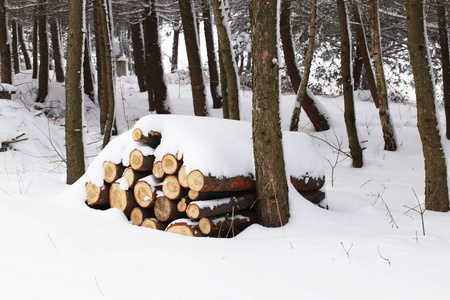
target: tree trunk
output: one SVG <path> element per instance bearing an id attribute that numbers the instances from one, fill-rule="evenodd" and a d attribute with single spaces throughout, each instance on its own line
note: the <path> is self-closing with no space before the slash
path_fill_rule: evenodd
<path id="1" fill-rule="evenodd" d="M 39 66 L 38 59 L 38 51 L 39 34 L 38 36 L 39 27 L 38 18 L 36 17 L 34 18 L 33 27 L 33 49 L 32 53 L 33 59 L 33 64 L 32 79 L 37 79 L 38 77 L 38 64 Z"/>
<path id="2" fill-rule="evenodd" d="M 154 86 L 152 74 L 151 57 L 152 48 L 151 45 L 151 38 L 150 38 L 152 27 L 151 29 L 150 23 L 145 13 L 143 17 L 144 19 L 143 25 L 144 41 L 145 67 L 145 81 L 149 106 L 149 111 L 155 111 L 156 107 L 154 93 Z"/>
<path id="3" fill-rule="evenodd" d="M 147 91 L 145 80 L 145 67 L 144 52 L 144 48 L 143 44 L 142 37 L 141 23 L 133 23 L 131 26 L 131 33 L 133 50 L 134 68 L 136 77 L 137 76 L 140 92 L 144 92 Z"/>
<path id="4" fill-rule="evenodd" d="M 231 119 L 238 120 L 240 119 L 239 103 L 239 80 L 237 74 L 237 67 L 231 43 L 231 33 L 229 28 L 227 6 L 226 0 L 212 0 L 211 3 L 213 8 L 215 24 L 217 31 L 219 46 L 219 50 L 221 54 L 222 63 L 226 78 L 226 86 L 228 91 L 227 98 L 228 114 L 225 114 Z"/>
<path id="5" fill-rule="evenodd" d="M 58 31 L 58 27 L 56 21 L 53 19 L 51 19 L 50 24 L 51 37 L 53 53 L 53 56 L 55 64 L 55 69 L 56 81 L 59 82 L 64 82 L 64 73 L 62 65 L 62 60 L 60 47 L 60 43 Z"/>
<path id="6" fill-rule="evenodd" d="M 6 83 L 11 84 L 12 82 L 12 70 L 11 57 L 12 59 L 9 40 L 8 35 L 7 20 L 5 2 L 4 0 L 0 0 L 0 52 L 1 68 L 0 79 L 2 83 Z"/>
<path id="7" fill-rule="evenodd" d="M 24 58 L 26 69 L 28 70 L 32 69 L 32 68 L 29 55 L 25 44 L 23 34 L 23 30 L 21 24 L 18 24 L 18 36 L 20 47 L 21 52 Z"/>
<path id="8" fill-rule="evenodd" d="M 95 98 L 94 83 L 95 79 L 93 75 L 93 70 L 91 61 L 92 53 L 91 55 L 90 35 L 90 31 L 88 30 L 85 37 L 84 44 L 84 48 L 83 71 L 83 77 L 84 89 L 84 93 L 87 94 L 92 101 L 95 102 Z"/>
<path id="9" fill-rule="evenodd" d="M 173 29 L 174 27 L 174 33 L 172 50 L 171 63 L 171 72 L 174 73 L 178 68 L 178 53 L 179 37 L 181 26 L 179 19 L 177 18 L 174 22 Z"/>
<path id="10" fill-rule="evenodd" d="M 309 36 L 307 55 L 305 63 L 304 73 L 297 96 L 296 103 L 293 114 L 291 118 L 290 131 L 298 131 L 298 124 L 300 120 L 300 115 L 302 102 L 305 97 L 307 92 L 307 88 L 313 55 L 314 49 L 315 40 L 316 18 L 316 1 L 312 0 L 311 5 L 310 29 Z"/>
<path id="11" fill-rule="evenodd" d="M 380 121 L 383 133 L 384 143 L 384 149 L 390 151 L 396 151 L 397 146 L 394 128 L 391 119 L 388 102 L 387 87 L 385 79 L 382 58 L 381 37 L 380 32 L 378 12 L 378 0 L 370 0 L 371 24 L 371 31 L 372 49 L 374 61 L 376 76 L 378 100 L 379 100 L 379 113 Z"/>
<path id="12" fill-rule="evenodd" d="M 287 72 L 290 78 L 293 89 L 297 94 L 301 81 L 300 71 L 298 69 L 295 57 L 291 33 L 290 16 L 290 9 L 292 0 L 283 0 L 281 4 L 280 27 L 280 35 L 283 46 L 283 50 Z M 305 112 L 316 130 L 317 131 L 322 131 L 330 129 L 327 118 L 318 110 L 313 99 L 307 93 L 303 99 L 302 106 Z"/>
<path id="13" fill-rule="evenodd" d="M 229 107 L 228 100 L 228 86 L 226 74 L 222 56 L 220 49 L 220 44 L 218 45 L 219 49 L 219 55 L 218 53 L 219 60 L 220 78 L 221 88 L 222 100 L 222 104 L 223 118 L 226 119 L 230 119 Z"/>
<path id="14" fill-rule="evenodd" d="M 204 83 L 199 48 L 194 9 L 191 0 L 179 0 L 179 3 L 183 26 L 189 67 L 194 108 L 194 114 L 197 116 L 207 116 L 208 114 L 206 104 L 206 100 Z"/>
<path id="15" fill-rule="evenodd" d="M 377 109 L 379 107 L 379 103 L 376 84 L 375 80 L 375 76 L 373 71 L 367 44 L 365 31 L 361 19 L 359 9 L 357 5 L 353 3 L 352 5 L 353 15 L 356 25 L 356 31 L 358 38 L 360 48 L 360 52 L 362 56 L 363 62 L 364 67 L 372 98 Z"/>
<path id="16" fill-rule="evenodd" d="M 353 87 L 355 91 L 360 87 L 361 83 L 362 68 L 364 64 L 364 60 L 363 59 L 361 50 L 363 46 L 361 44 L 363 41 L 360 40 L 358 34 L 357 36 L 357 45 L 355 51 L 355 55 L 353 69 L 352 73 L 353 75 L 354 87 Z"/>
<path id="17" fill-rule="evenodd" d="M 425 163 L 425 206 L 427 210 L 446 212 L 449 211 L 449 202 L 446 161 L 442 146 L 438 123 L 436 116 L 435 95 L 430 58 L 426 37 L 424 21 L 425 17 L 423 9 L 423 0 L 406 0 L 408 46 L 414 78 L 416 95 L 418 127 L 422 143 Z"/>
<path id="18" fill-rule="evenodd" d="M 219 77 L 217 68 L 217 64 L 214 45 L 213 32 L 211 17 L 211 9 L 210 4 L 208 0 L 202 0 L 203 16 L 204 30 L 206 46 L 207 50 L 208 64 L 210 84 L 210 89 L 213 102 L 213 108 L 217 109 L 222 107 L 222 103 L 221 94 L 219 88 Z"/>
<path id="19" fill-rule="evenodd" d="M 344 2 L 344 0 L 337 0 L 337 4 L 339 20 L 341 45 L 341 68 L 343 83 L 343 89 L 345 110 L 344 115 L 352 160 L 352 164 L 354 168 L 361 168 L 363 165 L 363 156 L 361 147 L 359 143 L 355 121 L 353 92 L 351 68 L 351 58 L 350 33 L 348 30 L 348 17 Z"/>
<path id="20" fill-rule="evenodd" d="M 228 198 L 210 200 L 200 201 L 191 202 L 188 206 L 186 210 L 187 216 L 192 219 L 199 219 L 204 217 L 208 217 L 226 214 L 227 213 L 234 213 L 241 210 L 250 209 L 256 202 L 256 197 L 254 193 L 241 194 L 241 195 Z"/>
<path id="21" fill-rule="evenodd" d="M 443 97 L 445 110 L 446 126 L 446 135 L 447 139 L 450 139 L 450 67 L 449 48 L 447 28 L 446 21 L 446 7 L 442 4 L 437 4 L 437 11 L 439 31 L 439 41 L 441 49 L 441 58 L 443 78 Z"/>
<path id="22" fill-rule="evenodd" d="M 38 87 L 38 96 L 36 101 L 41 103 L 45 102 L 45 100 L 48 94 L 49 67 L 49 51 L 47 29 L 46 1 L 47 0 L 39 0 L 39 15 L 38 19 L 39 23 L 39 28 L 38 32 L 39 36 L 39 57 L 40 55 L 39 64 Z"/>
<path id="23" fill-rule="evenodd" d="M 14 69 L 14 73 L 16 74 L 20 73 L 20 63 L 19 59 L 18 42 L 18 35 L 17 24 L 15 20 L 13 20 L 12 23 L 12 45 L 13 55 Z"/>
<path id="24" fill-rule="evenodd" d="M 75 0 L 69 0 L 69 23 L 67 53 L 67 80 L 65 85 L 66 97 L 66 110 L 65 127 L 66 141 L 67 183 L 72 184 L 84 174 L 85 170 L 84 154 L 83 133 L 83 121 L 82 106 L 83 92 L 80 84 L 82 76 L 82 64 L 83 50 L 82 48 L 84 35 L 83 34 L 83 25 L 84 7 L 83 2 Z"/>
<path id="25" fill-rule="evenodd" d="M 252 0 L 253 13 L 252 20 L 252 48 L 253 70 L 253 113 L 252 117 L 253 139 L 253 149 L 255 164 L 257 203 L 257 222 L 266 227 L 279 227 L 287 223 L 289 218 L 289 211 L 288 192 L 281 138 L 282 136 L 280 125 L 279 106 L 279 75 L 277 43 L 278 6 L 276 1 Z"/>
<path id="26" fill-rule="evenodd" d="M 94 0 L 93 11 L 94 27 L 96 47 L 97 67 L 97 96 L 98 102 L 100 109 L 100 127 L 101 135 L 105 133 L 106 123 L 108 112 L 107 114 L 108 105 L 106 77 L 105 76 L 106 72 L 105 65 L 105 45 L 102 31 L 104 30 L 102 28 L 101 11 L 103 8 L 102 0 Z"/>

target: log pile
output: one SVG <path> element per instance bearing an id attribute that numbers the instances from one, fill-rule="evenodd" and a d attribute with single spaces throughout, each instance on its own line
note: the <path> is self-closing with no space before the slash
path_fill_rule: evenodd
<path id="1" fill-rule="evenodd" d="M 133 225 L 145 227 L 189 236 L 232 237 L 239 233 L 255 221 L 255 208 L 256 198 L 254 177 L 247 175 L 229 177 L 223 176 L 219 177 L 203 174 L 201 170 L 185 165 L 183 153 L 165 153 L 160 160 L 156 160 L 153 154 L 147 155 L 148 151 L 142 151 L 146 146 L 156 150 L 164 137 L 161 133 L 151 130 L 148 134 L 143 130 L 137 128 L 132 133 L 132 137 L 137 146 L 129 155 L 129 167 L 109 161 L 103 162 L 104 176 L 102 185 L 98 186 L 92 182 L 87 182 L 85 186 L 87 196 L 86 205 L 98 209 L 116 208 L 122 211 Z M 324 184 L 325 178 L 314 178 L 307 175 L 300 177 L 291 177 L 291 181 L 295 188 L 307 199 L 314 203 L 318 203 L 326 196 L 320 190 Z"/>

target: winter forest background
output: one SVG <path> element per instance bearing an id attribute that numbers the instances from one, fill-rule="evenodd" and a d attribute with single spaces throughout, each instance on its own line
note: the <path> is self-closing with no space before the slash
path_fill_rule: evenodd
<path id="1" fill-rule="evenodd" d="M 175 299 L 422 299 L 447 299 L 450 295 L 446 287 L 450 256 L 448 173 L 450 126 L 450 87 L 448 31 L 448 1 L 318 0 L 299 1 L 167 0 L 0 0 L 0 298 L 5 299 L 131 299 L 148 296 Z M 182 187 L 181 168 L 187 177 L 195 173 L 215 187 L 216 192 L 194 191 L 194 183 Z M 156 165 L 171 155 L 176 165 L 175 176 L 164 170 L 158 179 Z M 148 170 L 134 166 L 134 153 L 151 162 Z M 136 191 L 138 181 L 148 187 L 141 201 Z M 128 166 L 136 180 L 131 184 L 124 171 Z M 169 211 L 166 220 L 157 211 L 158 205 Z M 170 191 L 169 177 L 180 189 Z M 145 228 L 149 222 L 161 230 Z M 237 181 L 246 186 L 235 191 Z M 109 172 L 117 172 L 109 182 Z"/>

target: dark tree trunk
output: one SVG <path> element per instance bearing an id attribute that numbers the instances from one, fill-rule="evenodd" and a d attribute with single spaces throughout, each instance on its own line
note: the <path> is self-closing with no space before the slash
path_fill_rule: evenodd
<path id="1" fill-rule="evenodd" d="M 355 121 L 355 117 L 353 91 L 351 69 L 351 51 L 350 38 L 348 28 L 348 17 L 345 5 L 344 0 L 337 0 L 337 4 L 340 29 L 341 51 L 341 68 L 343 83 L 343 89 L 345 108 L 344 115 L 352 160 L 353 167 L 360 168 L 363 166 L 363 158 L 361 146 L 360 147 Z"/>
<path id="2" fill-rule="evenodd" d="M 8 42 L 7 16 L 6 15 L 5 0 L 0 0 L 0 49 L 1 71 L 1 82 L 11 84 L 12 82 L 12 69 L 10 44 Z"/>
<path id="3" fill-rule="evenodd" d="M 168 97 L 167 86 L 164 77 L 164 72 L 159 41 L 159 35 L 158 20 L 155 5 L 155 0 L 151 0 L 149 3 L 150 7 L 146 7 L 146 17 L 145 21 L 148 31 L 146 37 L 148 41 L 145 42 L 149 44 L 150 51 L 146 57 L 150 59 L 150 64 L 152 76 L 154 100 L 156 113 L 161 114 L 170 114 L 170 108 L 168 105 Z"/>
<path id="4" fill-rule="evenodd" d="M 253 13 L 252 20 L 252 47 L 253 69 L 253 108 L 252 112 L 253 146 L 255 165 L 257 200 L 257 222 L 267 227 L 279 227 L 287 223 L 289 218 L 289 211 L 288 192 L 282 144 L 279 111 L 279 66 L 275 63 L 279 60 L 277 48 L 277 1 L 252 0 Z"/>
<path id="5" fill-rule="evenodd" d="M 39 8 L 39 15 L 38 19 L 39 23 L 39 58 L 40 56 L 39 63 L 38 88 L 38 96 L 36 101 L 41 103 L 45 102 L 45 100 L 48 94 L 49 67 L 49 51 L 47 29 L 46 0 L 39 0 L 40 5 Z"/>
<path id="6" fill-rule="evenodd" d="M 33 49 L 32 53 L 33 59 L 32 76 L 33 80 L 38 78 L 38 64 L 39 66 L 38 57 L 38 53 L 39 45 L 38 47 L 39 35 L 38 36 L 39 27 L 38 18 L 36 17 L 34 18 L 33 27 Z"/>
<path id="7" fill-rule="evenodd" d="M 21 24 L 18 24 L 18 37 L 21 51 L 24 58 L 26 69 L 28 70 L 32 69 L 32 67 L 29 55 L 24 41 L 23 32 Z"/>
<path id="8" fill-rule="evenodd" d="M 449 202 L 446 161 L 441 142 L 441 138 L 438 125 L 438 121 L 436 117 L 435 96 L 434 84 L 432 80 L 432 69 L 430 69 L 431 64 L 425 32 L 423 4 L 423 0 L 406 0 L 408 47 L 413 71 L 416 95 L 418 127 L 422 143 L 425 165 L 425 206 L 427 210 L 445 212 L 449 211 Z"/>
<path id="9" fill-rule="evenodd" d="M 355 51 L 355 56 L 354 61 L 352 75 L 353 73 L 354 88 L 355 92 L 360 87 L 361 81 L 362 69 L 363 65 L 363 61 L 361 49 L 361 42 L 357 34 L 357 45 Z"/>
<path id="10" fill-rule="evenodd" d="M 137 77 L 139 87 L 141 93 L 147 91 L 145 80 L 145 67 L 144 52 L 144 48 L 143 44 L 142 37 L 141 23 L 135 23 L 131 25 L 131 33 L 133 50 L 134 68 L 135 73 Z"/>
<path id="11" fill-rule="evenodd" d="M 280 27 L 280 34 L 283 46 L 283 50 L 287 71 L 291 81 L 292 86 L 295 92 L 298 93 L 301 81 L 300 71 L 298 69 L 295 58 L 291 33 L 290 16 L 290 9 L 292 0 L 283 0 L 281 4 Z M 319 111 L 312 98 L 306 93 L 302 103 L 302 107 L 316 130 L 317 131 L 322 131 L 330 129 L 327 118 Z"/>
<path id="12" fill-rule="evenodd" d="M 12 45 L 13 55 L 14 69 L 14 73 L 16 74 L 20 73 L 20 63 L 19 59 L 18 42 L 18 35 L 17 24 L 15 20 L 13 20 L 12 23 Z"/>
<path id="13" fill-rule="evenodd" d="M 446 124 L 446 135 L 447 139 L 450 139 L 450 67 L 448 35 L 447 31 L 446 18 L 446 7 L 442 4 L 438 4 L 437 9 L 438 22 L 439 30 L 439 39 L 441 50 L 441 58 L 443 78 L 443 97 L 445 110 Z"/>
<path id="14" fill-rule="evenodd" d="M 234 56 L 229 34 L 228 25 L 230 24 L 225 24 L 226 20 L 224 18 L 228 13 L 224 8 L 223 0 L 212 0 L 211 2 L 214 14 L 215 24 L 216 26 L 219 44 L 219 50 L 221 55 L 223 71 L 224 71 L 226 77 L 227 97 L 227 105 L 224 105 L 223 109 L 227 108 L 228 113 L 223 112 L 225 117 L 236 120 L 240 120 L 239 101 L 239 79 L 238 81 L 236 62 Z"/>
<path id="15" fill-rule="evenodd" d="M 358 38 L 360 48 L 360 52 L 362 56 L 364 68 L 366 74 L 370 92 L 375 105 L 378 109 L 379 103 L 375 78 L 374 71 L 373 72 L 371 61 L 367 44 L 365 32 L 364 27 L 362 23 L 358 6 L 356 4 L 352 4 L 353 16 L 355 20 L 356 26 L 356 31 Z"/>
<path id="16" fill-rule="evenodd" d="M 67 80 L 65 85 L 66 95 L 66 115 L 65 122 L 67 165 L 67 183 L 72 184 L 82 176 L 85 171 L 83 137 L 82 114 L 82 106 L 83 92 L 80 84 L 82 76 L 83 35 L 83 12 L 84 6 L 82 1 L 74 0 L 69 0 L 69 16 L 67 50 Z"/>
<path id="17" fill-rule="evenodd" d="M 194 107 L 194 112 L 196 116 L 207 116 L 208 114 L 206 103 L 205 89 L 204 84 L 201 61 L 199 52 L 198 37 L 196 28 L 195 15 L 194 9 L 191 0 L 179 0 L 180 10 L 181 14 L 188 59 L 189 69 L 191 81 L 192 92 Z"/>
<path id="18" fill-rule="evenodd" d="M 83 72 L 84 84 L 84 93 L 87 94 L 92 101 L 95 102 L 95 98 L 94 83 L 95 79 L 93 75 L 92 61 L 91 58 L 92 57 L 91 52 L 90 37 L 89 39 L 90 33 L 89 29 L 85 37 L 84 48 Z"/>
<path id="19" fill-rule="evenodd" d="M 219 88 L 219 78 L 216 58 L 214 46 L 213 31 L 211 17 L 211 9 L 210 4 L 208 0 L 202 0 L 203 15 L 204 29 L 208 60 L 208 65 L 210 80 L 210 89 L 213 102 L 213 108 L 217 109 L 222 107 L 222 99 L 221 94 Z"/>
<path id="20" fill-rule="evenodd" d="M 97 68 L 97 77 L 98 85 L 97 90 L 98 96 L 98 101 L 100 108 L 100 126 L 101 134 L 104 134 L 105 132 L 106 123 L 108 111 L 108 107 L 107 86 L 105 74 L 106 74 L 105 51 L 105 42 L 103 36 L 103 30 L 101 16 L 102 4 L 102 0 L 95 0 L 94 5 L 94 26 L 96 46 Z"/>
<path id="21" fill-rule="evenodd" d="M 371 28 L 372 49 L 376 74 L 377 88 L 377 92 L 379 99 L 379 113 L 380 121 L 383 133 L 384 143 L 384 149 L 390 151 L 396 151 L 397 146 L 394 128 L 391 119 L 388 102 L 387 87 L 385 79 L 382 60 L 381 37 L 379 25 L 378 8 L 378 0 L 370 0 Z"/>
<path id="22" fill-rule="evenodd" d="M 64 71 L 62 65 L 62 60 L 60 47 L 60 43 L 58 31 L 58 26 L 55 20 L 53 18 L 50 22 L 51 39 L 52 43 L 53 56 L 55 65 L 55 69 L 56 81 L 59 82 L 64 82 Z"/>
<path id="23" fill-rule="evenodd" d="M 229 109 L 228 96 L 228 86 L 226 74 L 224 65 L 221 52 L 220 49 L 220 43 L 219 46 L 219 56 L 218 54 L 219 60 L 220 78 L 221 86 L 222 102 L 223 118 L 225 119 L 229 119 L 230 117 Z"/>
<path id="24" fill-rule="evenodd" d="M 174 27 L 174 33 L 172 50 L 171 65 L 171 71 L 172 73 L 178 70 L 178 53 L 179 37 L 181 26 L 179 19 L 175 19 L 173 27 Z"/>
<path id="25" fill-rule="evenodd" d="M 151 42 L 150 44 L 151 38 L 150 38 L 152 27 L 151 29 L 150 23 L 146 15 L 144 15 L 144 21 L 143 25 L 144 35 L 144 41 L 145 63 L 145 82 L 147 90 L 149 107 L 149 111 L 155 111 L 156 107 L 154 95 L 154 86 L 152 74 L 151 63 Z"/>

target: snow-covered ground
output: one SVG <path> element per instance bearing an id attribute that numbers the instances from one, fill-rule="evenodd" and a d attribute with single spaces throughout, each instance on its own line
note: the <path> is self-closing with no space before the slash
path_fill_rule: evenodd
<path id="1" fill-rule="evenodd" d="M 36 83 L 31 81 L 30 74 L 24 73 L 14 78 L 19 90 L 12 101 L 0 100 L 0 141 L 9 140 L 23 134 L 27 140 L 13 144 L 14 149 L 0 153 L 0 299 L 138 299 L 142 298 L 195 299 L 448 299 L 447 276 L 450 265 L 450 217 L 448 213 L 424 212 L 425 237 L 422 233 L 421 215 L 408 209 L 424 202 L 424 170 L 421 146 L 416 124 L 416 109 L 414 105 L 390 104 L 400 147 L 397 152 L 384 152 L 378 114 L 373 104 L 362 96 L 356 99 L 357 124 L 364 147 L 364 168 L 352 169 L 350 160 L 332 150 L 331 145 L 338 146 L 341 142 L 343 152 L 348 150 L 344 123 L 342 98 L 318 98 L 328 112 L 333 129 L 322 133 L 315 132 L 305 115 L 301 115 L 301 131 L 312 136 L 312 141 L 325 166 L 328 210 L 321 209 L 305 200 L 290 186 L 291 219 L 285 227 L 273 229 L 253 225 L 233 239 L 191 238 L 134 226 L 117 210 L 96 211 L 85 206 L 84 182 L 80 181 L 72 186 L 65 185 L 64 146 L 63 89 L 60 85 L 51 84 L 49 98 L 52 102 L 52 120 L 34 108 L 32 93 Z M 117 120 L 120 133 L 130 129 L 139 118 L 147 114 L 146 93 L 138 93 L 136 79 L 131 76 L 117 79 Z M 86 100 L 86 152 L 88 164 L 101 152 L 98 126 L 98 109 Z M 193 115 L 190 86 L 169 85 L 173 114 Z M 281 97 L 282 129 L 287 130 L 295 99 L 292 94 Z M 244 122 L 251 122 L 251 92 L 241 91 Z M 211 110 L 214 117 L 221 117 L 221 110 Z"/>

